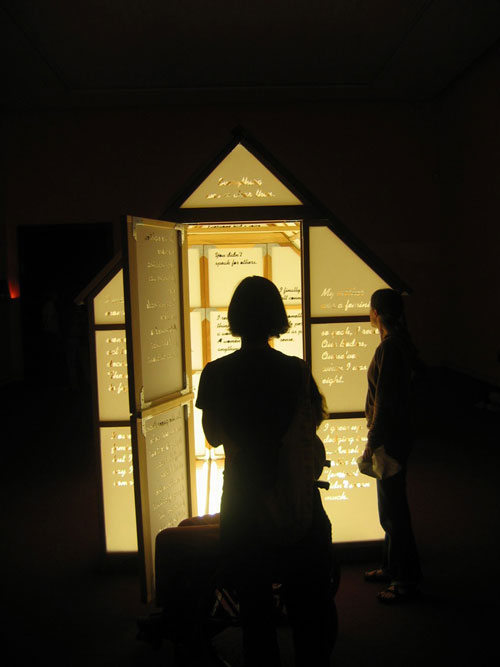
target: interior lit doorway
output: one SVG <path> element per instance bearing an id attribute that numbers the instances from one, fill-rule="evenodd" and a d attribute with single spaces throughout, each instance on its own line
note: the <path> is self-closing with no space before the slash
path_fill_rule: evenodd
<path id="1" fill-rule="evenodd" d="M 258 275 L 272 280 L 278 288 L 283 299 L 290 324 L 290 330 L 279 338 L 270 340 L 270 345 L 286 354 L 304 358 L 302 310 L 302 266 L 300 221 L 283 221 L 241 223 L 197 224 L 188 226 L 189 288 L 193 388 L 196 396 L 202 370 L 207 363 L 233 352 L 240 348 L 240 339 L 232 336 L 228 328 L 227 311 L 231 297 L 238 283 L 247 276 Z M 198 515 L 219 512 L 223 478 L 224 451 L 222 446 L 215 449 L 208 446 L 204 436 L 201 421 L 201 410 L 194 409 L 197 504 Z"/>

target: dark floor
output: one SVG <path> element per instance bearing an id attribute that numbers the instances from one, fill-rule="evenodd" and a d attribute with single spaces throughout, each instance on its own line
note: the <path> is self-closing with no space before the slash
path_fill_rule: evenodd
<path id="1" fill-rule="evenodd" d="M 57 665 L 114 665 L 133 666 L 174 665 L 168 643 L 158 652 L 136 639 L 136 618 L 151 611 L 140 600 L 138 576 L 132 572 L 105 572 L 99 565 L 99 493 L 88 390 L 73 392 L 57 386 L 43 387 L 35 380 L 1 388 L 2 440 L 2 508 L 4 515 L 4 633 L 2 653 L 12 650 L 6 665 L 34 665 L 46 659 Z M 337 602 L 341 630 L 331 663 L 343 667 L 374 665 L 413 667 L 431 663 L 450 665 L 491 665 L 490 647 L 498 654 L 498 560 L 497 539 L 499 507 L 498 477 L 499 415 L 477 406 L 485 390 L 460 378 L 439 376 L 431 380 L 424 396 L 419 436 L 410 471 L 410 497 L 425 575 L 422 599 L 417 603 L 390 609 L 375 600 L 376 586 L 362 582 L 361 572 L 372 563 L 344 562 Z M 218 642 L 221 652 L 234 653 L 235 633 L 229 633 Z"/>

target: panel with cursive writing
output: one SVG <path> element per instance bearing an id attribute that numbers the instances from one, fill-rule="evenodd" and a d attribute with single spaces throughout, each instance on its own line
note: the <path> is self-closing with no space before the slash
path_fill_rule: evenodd
<path id="1" fill-rule="evenodd" d="M 250 152 L 243 145 L 238 144 L 222 161 L 214 170 L 186 200 L 181 207 L 185 208 L 226 207 L 224 206 L 237 207 L 280 205 L 300 205 L 300 201 L 291 191 Z"/>
<path id="2" fill-rule="evenodd" d="M 128 364 L 127 359 L 126 336 L 124 330 L 95 331 L 97 374 L 99 421 L 111 421 L 128 420 L 130 416 L 128 385 Z"/>
<path id="3" fill-rule="evenodd" d="M 161 228 L 140 224 L 136 228 L 136 243 L 138 279 L 139 319 L 141 343 L 140 350 L 142 366 L 142 379 L 144 391 L 144 402 L 146 403 L 183 389 L 184 385 L 181 331 L 181 299 L 179 269 L 179 232 L 174 229 Z"/>
<path id="4" fill-rule="evenodd" d="M 364 410 L 367 387 L 367 370 L 376 348 L 380 342 L 378 331 L 370 326 L 370 322 L 348 322 L 311 325 L 311 353 L 313 374 L 321 391 L 325 396 L 329 412 L 355 412 Z"/>
<path id="5" fill-rule="evenodd" d="M 301 256 L 299 251 L 292 247 L 270 244 L 269 249 L 269 253 L 271 258 L 272 274 L 272 280 L 278 288 L 285 305 L 301 305 L 302 294 L 301 291 Z"/>
<path id="6" fill-rule="evenodd" d="M 219 309 L 209 309 L 210 337 L 210 352 L 212 361 L 240 349 L 241 345 L 241 339 L 232 335 L 229 328 L 227 310 Z"/>
<path id="7" fill-rule="evenodd" d="M 219 246 L 221 247 L 205 247 L 208 260 L 209 302 L 210 307 L 227 307 L 236 287 L 245 277 L 255 275 L 264 276 L 264 254 L 265 246 L 257 246 L 247 247 L 243 246 L 233 247 Z"/>
<path id="8" fill-rule="evenodd" d="M 108 325 L 125 324 L 125 319 L 124 290 L 123 283 L 123 270 L 120 270 L 105 286 L 94 298 L 94 323 L 98 325 Z"/>
<path id="9" fill-rule="evenodd" d="M 327 454 L 327 459 L 331 461 L 331 468 L 326 468 L 321 478 L 330 483 L 330 489 L 321 493 L 324 507 L 332 523 L 333 541 L 338 542 L 377 540 L 383 537 L 378 518 L 376 484 L 375 479 L 360 473 L 356 460 L 363 452 L 368 437 L 365 418 L 352 419 L 326 420 L 321 424 L 318 433 L 324 444 Z"/>
<path id="10" fill-rule="evenodd" d="M 327 227 L 311 227 L 309 231 L 310 235 L 310 261 L 311 313 L 312 317 L 368 315 L 369 311 L 371 294 L 377 289 L 389 287 L 372 269 Z"/>
<path id="11" fill-rule="evenodd" d="M 131 430 L 129 426 L 124 427 L 103 427 L 99 429 L 100 437 L 101 462 L 106 548 L 108 552 L 130 552 L 137 551 L 138 546 L 137 541 L 131 437 Z"/>
<path id="12" fill-rule="evenodd" d="M 165 528 L 176 526 L 182 520 L 188 517 L 188 489 L 186 435 L 186 428 L 183 406 L 178 406 L 156 415 L 144 419 L 142 426 L 144 436 L 147 467 L 147 479 L 151 546 L 153 554 L 156 535 Z"/>
<path id="13" fill-rule="evenodd" d="M 303 335 L 302 310 L 298 308 L 287 308 L 286 310 L 290 327 L 288 331 L 278 337 L 273 339 L 273 347 L 287 355 L 296 356 L 303 359 Z"/>

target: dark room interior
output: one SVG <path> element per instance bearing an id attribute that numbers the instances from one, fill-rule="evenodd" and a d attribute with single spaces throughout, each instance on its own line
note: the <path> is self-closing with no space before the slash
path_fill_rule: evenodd
<path id="1" fill-rule="evenodd" d="M 331 664 L 340 666 L 487 665 L 497 651 L 496 628 L 498 609 L 498 430 L 500 418 L 499 256 L 500 166 L 500 2 L 496 0 L 349 0 L 239 3 L 144 0 L 62 3 L 3 0 L 0 5 L 2 43 L 0 261 L 2 465 L 4 665 L 29 665 L 46 660 L 58 665 L 177 665 L 168 640 L 157 650 L 137 638 L 137 619 L 156 610 L 141 600 L 138 559 L 110 562 L 103 556 L 99 464 L 94 435 L 87 311 L 74 300 L 120 249 L 123 215 L 160 219 L 167 206 L 228 142 L 234 127 L 244 127 L 357 238 L 412 289 L 406 305 L 409 328 L 427 369 L 418 394 L 417 436 L 408 479 L 410 503 L 424 571 L 421 597 L 414 603 L 391 607 L 378 604 L 373 584 L 363 583 L 363 571 L 377 562 L 366 550 L 340 552 L 341 578 L 336 600 L 340 629 Z M 48 346 L 42 330 L 43 303 L 55 292 L 66 322 L 56 348 Z M 224 631 L 213 641 L 219 654 L 232 667 L 242 665 L 238 628 Z M 292 665 L 288 634 L 282 633 L 283 665 Z M 71 361 L 65 344 L 71 338 Z"/>

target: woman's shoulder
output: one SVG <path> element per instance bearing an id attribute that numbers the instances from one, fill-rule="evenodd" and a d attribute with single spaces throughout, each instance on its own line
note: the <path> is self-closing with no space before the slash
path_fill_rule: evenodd
<path id="1" fill-rule="evenodd" d="M 273 348 L 269 348 L 271 349 L 272 358 L 275 364 L 280 366 L 291 371 L 300 369 L 304 371 L 308 370 L 309 368 L 308 364 L 302 359 L 296 356 L 290 355 L 285 354 L 280 351 Z"/>
<path id="2" fill-rule="evenodd" d="M 413 349 L 406 339 L 398 335 L 389 335 L 382 340 L 377 349 L 376 352 L 380 358 L 391 358 L 407 361 L 413 358 Z"/>
<path id="3" fill-rule="evenodd" d="M 306 371 L 310 368 L 305 361 L 295 356 L 287 355 L 276 349 L 270 347 L 265 350 L 252 351 L 238 350 L 225 356 L 207 363 L 203 372 L 206 376 L 215 377 L 237 372 L 244 370 L 246 372 L 252 369 L 258 372 L 265 368 L 272 370 L 273 374 L 286 374 L 286 375 L 298 373 L 299 369 Z"/>
<path id="4" fill-rule="evenodd" d="M 211 379 L 222 377 L 233 372 L 238 366 L 241 360 L 239 360 L 239 350 L 229 354 L 206 363 L 202 372 L 202 376 L 204 375 L 206 379 Z"/>

